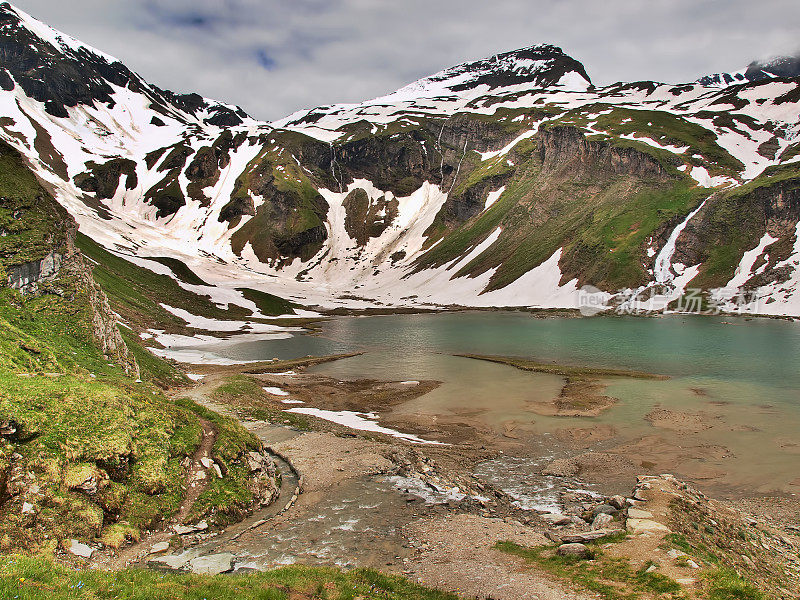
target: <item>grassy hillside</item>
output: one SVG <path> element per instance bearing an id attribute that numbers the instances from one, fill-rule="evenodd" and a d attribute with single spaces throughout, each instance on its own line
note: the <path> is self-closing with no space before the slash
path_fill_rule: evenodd
<path id="1" fill-rule="evenodd" d="M 458 275 L 476 275 L 496 268 L 488 289 L 499 289 L 510 284 L 563 247 L 560 267 L 566 278 L 576 277 L 607 289 L 634 287 L 645 282 L 648 276 L 643 258 L 648 239 L 656 235 L 670 220 L 690 212 L 709 193 L 672 167 L 666 168 L 657 149 L 629 144 L 618 146 L 602 140 L 586 140 L 584 154 L 577 142 L 556 165 L 543 163 L 541 139 L 534 138 L 518 143 L 508 156 L 484 162 L 466 175 L 461 185 L 468 189 L 499 173 L 510 174 L 503 193 L 491 207 L 452 231 L 419 261 L 419 267 L 424 268 L 443 264 L 465 254 L 498 227 L 503 228 L 499 238 L 489 249 L 462 267 Z M 610 154 L 631 159 L 629 171 L 611 172 L 605 162 Z M 569 132 L 562 128 L 562 136 L 569 141 Z M 510 171 L 509 161 L 515 165 Z"/>
<path id="2" fill-rule="evenodd" d="M 6 234 L 0 238 L 0 266 L 4 272 L 23 262 L 35 261 L 54 251 L 64 257 L 56 277 L 39 281 L 36 293 L 22 293 L 7 287 L 5 274 L 0 287 L 0 551 L 54 551 L 66 538 L 117 546 L 174 515 L 184 495 L 185 471 L 181 463 L 200 445 L 201 419 L 211 420 L 219 432 L 214 457 L 227 468 L 219 491 L 196 516 L 224 517 L 247 510 L 251 497 L 243 471 L 246 451 L 260 448 L 260 443 L 239 425 L 217 416 L 210 417 L 193 403 L 171 401 L 160 388 L 188 382 L 182 374 L 138 345 L 136 336 L 125 331 L 124 339 L 140 370 L 140 379 L 128 376 L 112 356 L 101 352 L 100 336 L 113 336 L 114 325 L 83 259 L 72 244 L 76 225 L 31 175 L 17 153 L 5 146 L 0 149 L 0 222 Z M 87 244 L 104 263 L 98 278 L 109 285 L 121 307 L 126 299 L 135 307 L 134 291 L 140 291 L 144 308 L 154 304 L 144 296 L 147 285 L 159 285 L 177 295 L 170 278 L 146 277 L 146 270 L 132 274 L 133 266 Z"/>

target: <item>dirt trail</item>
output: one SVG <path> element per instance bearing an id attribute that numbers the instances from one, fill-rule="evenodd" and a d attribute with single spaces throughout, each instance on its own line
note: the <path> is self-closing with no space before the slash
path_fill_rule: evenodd
<path id="1" fill-rule="evenodd" d="M 216 476 L 212 467 L 212 450 L 217 436 L 217 432 L 212 423 L 206 419 L 200 417 L 201 431 L 201 441 L 193 456 L 186 476 L 184 485 L 186 492 L 177 513 L 162 527 L 144 536 L 137 542 L 130 546 L 125 548 L 115 556 L 105 554 L 97 555 L 93 562 L 95 566 L 112 570 L 118 570 L 140 560 L 149 554 L 154 544 L 169 541 L 174 533 L 170 529 L 175 525 L 184 523 L 189 516 L 196 500 L 207 486 L 210 477 Z"/>
<path id="2" fill-rule="evenodd" d="M 199 419 L 202 429 L 202 440 L 194 455 L 186 477 L 186 494 L 173 521 L 182 524 L 186 522 L 197 499 L 207 486 L 209 477 L 215 475 L 211 469 L 213 459 L 212 450 L 217 438 L 217 432 L 211 422 L 201 417 Z"/>

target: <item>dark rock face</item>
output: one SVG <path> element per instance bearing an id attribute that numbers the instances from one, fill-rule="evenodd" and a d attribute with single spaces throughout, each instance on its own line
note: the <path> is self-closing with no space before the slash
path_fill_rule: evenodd
<path id="1" fill-rule="evenodd" d="M 157 218 L 169 217 L 186 204 L 186 200 L 178 182 L 179 177 L 185 166 L 188 159 L 194 152 L 188 145 L 180 144 L 172 148 L 159 166 L 158 171 L 167 173 L 164 178 L 145 192 L 144 200 L 158 209 Z"/>
<path id="2" fill-rule="evenodd" d="M 138 179 L 136 173 L 136 162 L 126 159 L 115 159 L 101 165 L 94 163 L 89 163 L 90 171 L 75 177 L 75 183 L 81 189 L 87 192 L 94 192 L 100 200 L 113 198 L 120 184 L 121 175 L 125 175 L 125 187 L 129 190 L 135 189 L 138 185 Z"/>
<path id="3" fill-rule="evenodd" d="M 62 254 L 53 251 L 40 260 L 33 261 L 17 265 L 11 266 L 8 270 L 8 284 L 11 288 L 30 293 L 35 292 L 39 285 L 44 282 L 53 280 L 58 274 L 61 268 L 62 262 Z"/>
<path id="4" fill-rule="evenodd" d="M 331 160 L 341 171 L 341 183 L 344 188 L 356 178 L 364 178 L 370 180 L 379 189 L 391 191 L 397 196 L 402 197 L 409 195 L 416 190 L 427 180 L 433 183 L 440 183 L 439 164 L 440 157 L 434 152 L 424 152 L 421 142 L 427 138 L 420 131 L 413 131 L 393 139 L 378 137 L 369 137 L 333 146 Z"/>
<path id="5" fill-rule="evenodd" d="M 237 223 L 242 216 L 255 216 L 256 212 L 255 206 L 252 199 L 249 195 L 235 197 L 221 209 L 218 219 L 220 222 Z"/>
<path id="6" fill-rule="evenodd" d="M 324 242 L 327 237 L 327 230 L 323 225 L 319 225 L 296 233 L 287 232 L 274 236 L 274 242 L 276 247 L 282 256 L 294 257 L 298 257 L 308 260 L 317 251 L 307 252 L 307 248 L 318 248 Z"/>
<path id="7" fill-rule="evenodd" d="M 379 237 L 394 220 L 398 214 L 398 201 L 394 198 L 388 202 L 384 197 L 371 203 L 365 191 L 361 189 L 356 189 L 345 198 L 343 205 L 346 211 L 345 228 L 349 236 L 354 239 L 361 246 L 366 245 L 370 238 Z"/>
<path id="8" fill-rule="evenodd" d="M 658 160 L 633 148 L 617 147 L 602 141 L 588 141 L 579 130 L 573 127 L 551 127 L 540 132 L 540 145 L 539 150 L 544 172 L 555 171 L 567 167 L 571 169 L 576 179 L 587 178 L 599 171 L 609 175 L 629 175 L 646 178 L 667 179 L 671 177 Z"/>
<path id="9" fill-rule="evenodd" d="M 447 228 L 454 228 L 468 221 L 479 214 L 484 210 L 486 199 L 489 193 L 498 189 L 505 185 L 511 180 L 514 175 L 510 172 L 486 178 L 469 187 L 462 194 L 449 196 L 436 220 Z"/>
<path id="10" fill-rule="evenodd" d="M 158 209 L 156 215 L 157 218 L 164 218 L 175 214 L 180 208 L 186 204 L 186 200 L 179 185 L 176 175 L 169 174 L 146 193 L 145 200 Z"/>
<path id="11" fill-rule="evenodd" d="M 197 151 L 185 172 L 186 176 L 190 182 L 187 191 L 191 198 L 199 202 L 202 206 L 206 206 L 209 202 L 202 190 L 215 184 L 219 178 L 221 170 L 225 168 L 230 162 L 230 152 L 244 141 L 244 135 L 234 137 L 229 130 L 225 130 L 214 142 L 211 146 L 204 147 Z"/>

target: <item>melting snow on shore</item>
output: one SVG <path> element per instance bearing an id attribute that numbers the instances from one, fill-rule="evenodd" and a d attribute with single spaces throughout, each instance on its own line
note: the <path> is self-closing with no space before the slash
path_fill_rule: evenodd
<path id="1" fill-rule="evenodd" d="M 317 417 L 326 420 L 357 430 L 384 434 L 414 443 L 434 445 L 445 445 L 441 442 L 426 440 L 414 435 L 401 432 L 379 425 L 375 420 L 379 417 L 373 413 L 361 413 L 349 411 L 335 411 L 306 407 L 299 407 L 286 410 L 286 412 L 304 414 Z"/>
<path id="2" fill-rule="evenodd" d="M 277 387 L 263 387 L 262 389 L 266 392 L 272 395 L 281 396 L 289 396 L 289 393 Z"/>

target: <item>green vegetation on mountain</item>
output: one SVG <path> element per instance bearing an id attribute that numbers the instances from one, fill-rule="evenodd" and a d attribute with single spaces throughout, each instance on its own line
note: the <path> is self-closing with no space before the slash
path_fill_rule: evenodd
<path id="1" fill-rule="evenodd" d="M 295 310 L 300 306 L 296 304 L 274 295 L 261 291 L 248 288 L 237 288 L 244 298 L 256 304 L 257 308 L 262 314 L 270 316 L 285 315 L 290 315 L 295 314 Z"/>
<path id="2" fill-rule="evenodd" d="M 106 250 L 85 235 L 79 233 L 76 239 L 76 244 L 83 254 L 94 263 L 93 276 L 108 296 L 112 307 L 126 322 L 147 328 L 155 322 L 164 328 L 168 327 L 181 328 L 185 327 L 185 322 L 161 306 L 161 303 L 204 317 L 224 320 L 244 318 L 252 314 L 245 309 L 232 305 L 225 309 L 220 308 L 206 296 L 198 295 L 183 288 L 171 277 L 154 273 Z"/>
<path id="3" fill-rule="evenodd" d="M 173 257 L 154 257 L 149 259 L 159 263 L 169 268 L 176 277 L 183 282 L 192 285 L 203 285 L 208 286 L 209 284 L 202 279 L 195 273 L 183 262 Z"/>
<path id="4" fill-rule="evenodd" d="M 67 235 L 62 223 L 67 214 L 61 206 L 47 199 L 44 191 L 31 171 L 27 168 L 20 154 L 0 140 L 0 225 L 0 265 L 6 268 L 11 265 L 20 264 L 43 258 L 55 246 L 64 243 Z"/>
<path id="5" fill-rule="evenodd" d="M 559 124 L 573 124 L 580 127 L 587 127 L 607 134 L 620 142 L 627 141 L 623 136 L 649 139 L 663 146 L 670 146 L 687 149 L 679 154 L 672 154 L 672 162 L 685 160 L 707 167 L 710 173 L 735 176 L 744 169 L 744 165 L 718 144 L 716 134 L 708 128 L 688 120 L 682 116 L 663 111 L 651 110 L 636 110 L 604 104 L 597 104 L 569 111 L 558 119 L 546 125 L 551 126 Z"/>
<path id="6" fill-rule="evenodd" d="M 461 267 L 458 276 L 476 275 L 495 268 L 488 289 L 495 290 L 510 284 L 563 248 L 559 264 L 566 279 L 574 277 L 607 289 L 641 286 L 647 279 L 644 251 L 650 239 L 658 234 L 666 223 L 689 213 L 710 192 L 697 186 L 666 161 L 661 150 L 634 143 L 617 145 L 605 141 L 579 138 L 562 128 L 552 128 L 553 136 L 563 139 L 562 164 L 549 164 L 542 156 L 542 139 L 530 138 L 518 143 L 507 156 L 485 161 L 463 176 L 459 188 L 466 190 L 488 177 L 510 173 L 505 190 L 495 204 L 454 230 L 419 260 L 418 268 L 425 268 L 442 264 L 462 256 L 500 226 L 502 232 L 491 248 Z M 627 172 L 609 173 L 604 165 L 610 153 L 616 153 L 630 164 Z M 586 144 L 581 151 L 575 144 Z"/>

